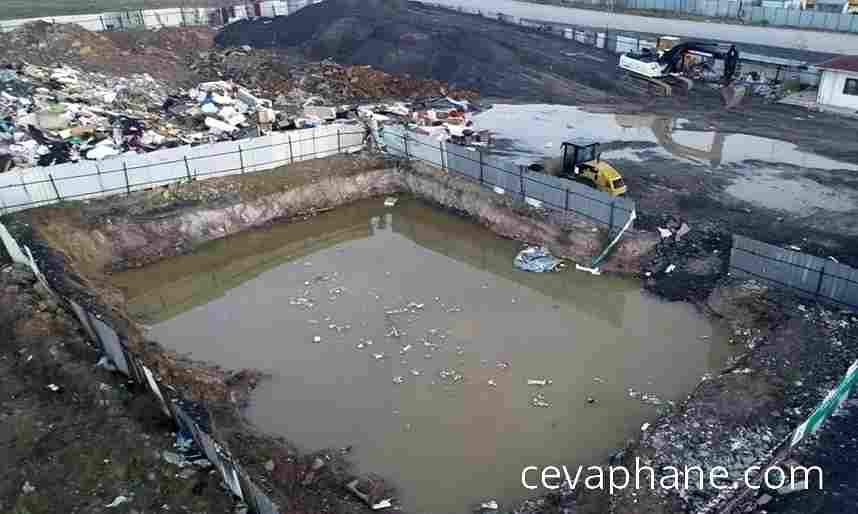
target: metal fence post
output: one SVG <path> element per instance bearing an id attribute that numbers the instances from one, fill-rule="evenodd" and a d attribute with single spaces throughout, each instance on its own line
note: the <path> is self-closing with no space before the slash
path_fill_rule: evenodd
<path id="1" fill-rule="evenodd" d="M 479 157 L 480 173 L 479 180 L 481 185 L 485 184 L 484 183 L 484 170 L 483 153 L 482 151 L 478 151 Z"/>
<path id="2" fill-rule="evenodd" d="M 102 194 L 104 193 L 104 188 L 102 176 L 102 173 L 99 165 L 96 162 L 95 166 Z"/>
<path id="3" fill-rule="evenodd" d="M 569 211 L 569 198 L 570 192 L 568 188 L 565 191 L 565 200 L 564 211 Z"/>
<path id="4" fill-rule="evenodd" d="M 240 161 L 241 170 L 241 174 L 245 174 L 245 169 L 243 156 L 243 152 L 241 146 L 242 145 L 238 145 L 238 150 Z"/>
<path id="5" fill-rule="evenodd" d="M 131 192 L 130 188 L 130 184 L 128 172 L 127 165 L 126 161 L 123 161 L 123 167 L 124 175 L 126 183 L 126 192 L 129 196 Z"/>
<path id="6" fill-rule="evenodd" d="M 824 269 L 825 271 L 825 265 L 823 265 L 819 271 L 819 277 L 815 293 L 815 297 L 819 298 L 821 290 L 825 274 Z"/>
<path id="7" fill-rule="evenodd" d="M 410 157 L 408 149 L 408 140 L 407 133 L 403 133 L 404 150 L 406 159 L 410 160 Z"/>
<path id="8" fill-rule="evenodd" d="M 290 154 L 290 163 L 294 163 L 294 155 L 292 142 L 291 135 L 288 135 L 289 148 Z"/>
<path id="9" fill-rule="evenodd" d="M 614 211 L 615 207 L 614 205 L 614 201 L 612 200 L 610 205 L 611 209 L 610 208 L 609 223 L 609 235 L 613 235 L 614 221 Z"/>
<path id="10" fill-rule="evenodd" d="M 444 152 L 443 141 L 439 141 L 439 157 L 442 169 L 442 170 L 446 171 L 446 168 L 444 156 Z"/>
<path id="11" fill-rule="evenodd" d="M 522 200 L 524 201 L 526 198 L 526 194 L 524 176 L 524 167 L 523 165 L 519 165 L 520 188 L 521 190 Z"/>
<path id="12" fill-rule="evenodd" d="M 342 152 L 341 137 L 341 131 L 338 127 L 337 132 L 338 154 L 341 154 Z"/>
<path id="13" fill-rule="evenodd" d="M 187 156 L 184 156 L 184 162 L 185 164 L 188 181 L 191 182 L 192 180 L 191 169 L 190 171 L 189 162 Z"/>
<path id="14" fill-rule="evenodd" d="M 104 21 L 103 16 L 99 15 L 99 19 L 101 27 L 102 27 L 102 31 L 106 31 L 107 30 L 106 25 Z"/>
<path id="15" fill-rule="evenodd" d="M 62 202 L 62 198 L 59 192 L 52 174 L 49 174 L 49 179 L 52 186 L 59 202 Z"/>

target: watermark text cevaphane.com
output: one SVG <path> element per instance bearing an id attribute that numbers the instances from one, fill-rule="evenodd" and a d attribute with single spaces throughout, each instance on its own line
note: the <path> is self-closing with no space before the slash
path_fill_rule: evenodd
<path id="1" fill-rule="evenodd" d="M 527 466 L 521 470 L 521 485 L 528 490 L 544 489 L 555 490 L 565 485 L 574 490 L 578 488 L 609 490 L 611 494 L 629 488 L 639 490 L 644 488 L 669 490 L 714 489 L 720 490 L 744 488 L 757 489 L 763 488 L 776 489 L 784 487 L 823 488 L 823 472 L 819 466 L 794 466 L 787 470 L 777 467 L 750 466 L 738 475 L 732 476 L 726 467 L 720 466 L 705 469 L 699 466 L 664 466 L 657 469 L 642 463 L 637 457 L 634 468 L 623 466 L 600 467 L 596 466 Z"/>

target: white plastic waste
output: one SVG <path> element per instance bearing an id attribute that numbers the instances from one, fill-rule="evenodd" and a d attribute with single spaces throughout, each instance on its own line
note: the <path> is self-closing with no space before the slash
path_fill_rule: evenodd
<path id="1" fill-rule="evenodd" d="M 545 247 L 529 247 L 521 251 L 514 259 L 514 266 L 519 269 L 526 271 L 537 272 L 545 272 L 555 270 L 562 261 L 552 256 Z"/>

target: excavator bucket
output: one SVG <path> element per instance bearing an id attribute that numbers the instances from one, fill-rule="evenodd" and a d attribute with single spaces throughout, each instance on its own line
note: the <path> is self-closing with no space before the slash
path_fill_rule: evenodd
<path id="1" fill-rule="evenodd" d="M 747 86 L 742 86 L 726 85 L 721 88 L 720 92 L 726 108 L 729 110 L 739 106 L 747 92 Z"/>

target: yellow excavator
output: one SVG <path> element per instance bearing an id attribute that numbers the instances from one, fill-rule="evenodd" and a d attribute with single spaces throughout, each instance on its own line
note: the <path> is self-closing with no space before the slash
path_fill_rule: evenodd
<path id="1" fill-rule="evenodd" d="M 627 187 L 620 173 L 609 163 L 600 159 L 599 143 L 580 140 L 572 142 L 563 142 L 562 147 L 562 157 L 560 169 L 558 175 L 563 178 L 585 181 L 597 189 L 615 196 L 623 195 L 627 192 Z"/>

